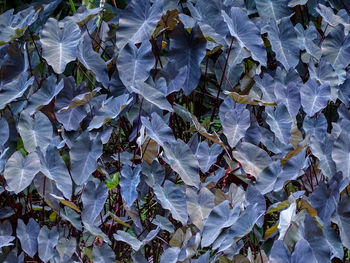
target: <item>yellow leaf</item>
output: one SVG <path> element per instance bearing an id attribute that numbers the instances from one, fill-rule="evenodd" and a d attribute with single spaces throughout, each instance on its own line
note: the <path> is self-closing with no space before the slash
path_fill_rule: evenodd
<path id="1" fill-rule="evenodd" d="M 109 211 L 109 214 L 113 219 L 114 220 L 118 223 L 129 228 L 130 228 L 132 227 L 128 224 L 124 222 L 118 217 Z"/>
<path id="2" fill-rule="evenodd" d="M 51 194 L 52 196 L 58 200 L 64 205 L 69 207 L 76 211 L 76 212 L 81 213 L 81 211 L 78 206 L 73 203 L 73 202 L 66 200 L 59 196 L 57 196 L 53 194 Z"/>
<path id="3" fill-rule="evenodd" d="M 281 159 L 281 164 L 284 166 L 289 159 L 299 154 L 306 146 L 299 146 L 295 149 L 294 149 L 288 153 L 285 157 Z"/>
<path id="4" fill-rule="evenodd" d="M 304 209 L 306 209 L 311 216 L 315 217 L 317 214 L 317 212 L 306 200 L 302 199 L 298 199 L 297 204 L 298 210 L 300 211 Z"/>
<path id="5" fill-rule="evenodd" d="M 147 138 L 142 145 L 142 159 L 146 161 L 147 163 L 151 165 L 153 161 L 154 161 L 158 154 L 159 148 L 157 142 L 151 139 L 152 138 Z"/>
<path id="6" fill-rule="evenodd" d="M 272 234 L 276 232 L 278 228 L 278 224 L 276 224 L 266 230 L 264 235 L 264 239 L 266 239 L 272 235 Z"/>
<path id="7" fill-rule="evenodd" d="M 282 210 L 288 207 L 289 207 L 290 203 L 290 201 L 289 200 L 285 200 L 285 201 L 279 203 L 275 206 L 270 208 L 265 214 L 268 214 Z"/>
<path id="8" fill-rule="evenodd" d="M 278 105 L 274 102 L 266 102 L 253 98 L 252 98 L 248 95 L 241 95 L 236 92 L 223 92 L 234 100 L 239 103 L 252 105 L 259 106 L 265 105 L 266 106 L 275 106 Z"/>

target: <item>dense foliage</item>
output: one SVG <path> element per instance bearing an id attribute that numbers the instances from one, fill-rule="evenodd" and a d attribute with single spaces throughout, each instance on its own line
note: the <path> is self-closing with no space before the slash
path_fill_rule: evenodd
<path id="1" fill-rule="evenodd" d="M 5 12 L 0 17 L 0 262 L 164 262 L 205 262 L 344 262 L 350 259 L 350 187 L 350 76 L 347 72 L 350 60 L 350 6 L 348 0 L 189 0 L 185 1 L 167 0 L 95 1 L 86 1 L 87 7 L 71 1 L 36 1 Z"/>

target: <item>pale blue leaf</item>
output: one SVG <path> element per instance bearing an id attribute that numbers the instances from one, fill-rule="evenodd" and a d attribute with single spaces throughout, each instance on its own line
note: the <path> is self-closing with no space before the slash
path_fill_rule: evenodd
<path id="1" fill-rule="evenodd" d="M 122 169 L 119 183 L 121 188 L 121 194 L 125 202 L 128 206 L 132 206 L 133 202 L 137 199 L 138 196 L 137 187 L 140 182 L 140 177 L 141 165 L 137 165 L 133 171 L 129 165 L 124 165 Z"/>

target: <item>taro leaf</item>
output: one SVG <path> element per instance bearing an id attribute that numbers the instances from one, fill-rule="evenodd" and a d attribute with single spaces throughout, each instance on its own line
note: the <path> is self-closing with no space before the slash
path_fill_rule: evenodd
<path id="1" fill-rule="evenodd" d="M 305 220 L 304 221 L 303 236 L 304 238 L 307 242 L 312 251 L 312 252 L 317 260 L 316 262 L 323 263 L 329 262 L 330 260 L 331 255 L 331 251 L 328 243 L 326 239 L 323 235 L 322 229 L 319 226 L 317 222 L 310 214 L 306 214 Z"/>
<path id="2" fill-rule="evenodd" d="M 46 263 L 48 261 L 53 257 L 54 253 L 54 247 L 57 245 L 59 237 L 56 226 L 54 226 L 50 231 L 46 225 L 44 225 L 40 230 L 39 234 L 37 238 L 38 244 L 38 251 L 39 257 L 42 261 Z"/>
<path id="3" fill-rule="evenodd" d="M 259 75 L 254 76 L 254 79 L 255 83 L 259 88 L 262 92 L 262 98 L 264 101 L 268 101 L 275 102 L 277 97 L 277 94 L 275 97 L 275 91 L 274 91 L 277 87 L 278 83 L 279 85 L 283 85 L 279 83 L 277 82 L 276 81 L 270 74 L 266 73 L 264 73 L 262 77 L 257 76 Z"/>
<path id="4" fill-rule="evenodd" d="M 338 204 L 337 209 L 337 222 L 340 232 L 340 236 L 343 246 L 344 246 L 348 249 L 350 249 L 350 238 L 349 234 L 350 228 L 350 199 L 348 195 L 344 194 Z"/>
<path id="5" fill-rule="evenodd" d="M 335 180 L 331 180 L 331 181 L 327 186 L 322 180 L 319 184 L 315 189 L 314 191 L 310 196 L 310 200 L 312 207 L 316 209 L 317 211 L 317 215 L 322 219 L 325 224 L 329 224 L 330 222 L 331 217 L 336 209 L 338 193 L 339 189 L 339 185 Z"/>
<path id="6" fill-rule="evenodd" d="M 311 140 L 322 140 L 326 136 L 328 123 L 327 124 L 327 120 L 323 114 L 321 114 L 315 117 L 311 117 L 305 116 L 303 124 L 303 128 L 306 134 L 311 136 L 316 138 L 311 138 Z"/>
<path id="7" fill-rule="evenodd" d="M 6 206 L 0 209 L 0 219 L 5 219 L 10 217 L 14 214 L 15 214 L 14 210 L 8 206 Z"/>
<path id="8" fill-rule="evenodd" d="M 269 262 L 274 263 L 290 263 L 291 252 L 290 254 L 290 252 L 282 240 L 276 240 L 275 242 L 274 240 L 273 246 L 272 246 L 269 258 Z"/>
<path id="9" fill-rule="evenodd" d="M 322 17 L 324 22 L 328 24 L 332 27 L 336 27 L 339 24 L 345 24 L 346 22 L 339 16 L 334 14 L 334 13 L 333 9 L 324 5 L 320 3 L 319 3 L 317 8 L 316 6 L 316 10 Z"/>
<path id="10" fill-rule="evenodd" d="M 88 33 L 87 32 L 80 38 L 79 49 L 78 58 L 81 63 L 89 70 L 90 70 L 95 74 L 96 78 L 96 80 L 106 86 L 108 85 L 109 79 L 107 71 L 106 63 L 103 60 L 98 53 L 95 52 L 92 48 L 92 40 Z"/>
<path id="11" fill-rule="evenodd" d="M 56 248 L 58 252 L 60 260 L 60 262 L 69 262 L 69 261 L 76 250 L 77 243 L 75 238 L 73 237 L 68 240 L 64 237 L 61 237 L 59 240 L 57 245 Z"/>
<path id="12" fill-rule="evenodd" d="M 300 239 L 295 246 L 293 253 L 291 257 L 291 263 L 308 262 L 312 263 L 323 262 L 321 261 L 317 261 L 317 260 L 310 246 L 306 240 L 304 239 Z M 328 262 L 329 262 L 328 258 L 327 261 Z"/>
<path id="13" fill-rule="evenodd" d="M 261 192 L 259 193 L 265 194 L 273 190 L 278 177 L 282 171 L 282 167 L 281 162 L 277 160 L 277 161 L 272 162 L 265 168 L 262 171 L 259 175 L 257 179 L 256 188 Z"/>
<path id="14" fill-rule="evenodd" d="M 165 97 L 165 96 L 161 91 L 157 90 L 154 86 L 144 82 L 137 82 L 135 87 L 131 87 L 131 90 L 136 93 L 140 95 L 149 102 L 153 104 L 159 108 L 163 110 L 168 110 L 166 111 L 173 112 L 173 110 L 171 105 Z"/>
<path id="15" fill-rule="evenodd" d="M 166 143 L 170 143 L 171 144 L 176 143 L 172 130 L 170 128 L 159 115 L 155 112 L 154 111 L 151 115 L 151 121 L 150 121 L 146 118 L 142 116 L 141 119 L 142 123 L 146 128 L 146 132 L 148 136 L 149 136 L 160 145 L 162 146 Z"/>
<path id="16" fill-rule="evenodd" d="M 171 248 L 166 249 L 161 256 L 160 261 L 160 263 L 174 263 L 178 262 L 178 256 L 180 252 L 180 248 L 176 247 L 169 247 Z"/>
<path id="17" fill-rule="evenodd" d="M 240 211 L 239 206 L 235 206 L 231 211 L 230 209 L 228 200 L 225 200 L 218 205 L 213 208 L 208 217 L 204 225 L 201 243 L 201 246 L 204 247 L 210 246 L 220 234 L 222 229 L 229 227 L 237 220 Z"/>
<path id="18" fill-rule="evenodd" d="M 229 90 L 236 85 L 237 85 L 244 70 L 244 66 L 242 62 L 243 59 L 250 56 L 246 50 L 241 48 L 237 42 L 234 42 L 232 49 L 231 49 L 224 77 L 223 75 L 223 70 L 226 60 L 227 52 L 225 55 L 221 55 L 217 61 L 215 67 L 215 73 L 217 81 L 222 79 L 220 78 L 224 78 L 221 88 L 224 90 Z M 244 50 L 244 53 L 239 51 L 238 49 Z"/>
<path id="19" fill-rule="evenodd" d="M 56 99 L 55 104 L 56 110 L 60 110 L 65 107 L 69 107 L 73 100 L 75 96 L 76 96 L 89 91 L 85 86 L 85 83 L 83 83 L 78 87 L 75 86 L 75 80 L 71 76 L 64 79 L 64 87 L 62 91 L 58 95 Z M 55 114 L 58 121 L 63 124 L 65 130 L 70 131 L 78 129 L 80 122 L 88 115 L 83 105 L 75 108 L 69 109 L 63 112 L 56 112 Z"/>
<path id="20" fill-rule="evenodd" d="M 336 167 L 337 171 L 341 171 L 343 174 L 343 176 L 349 178 L 350 176 L 350 135 L 348 131 L 344 130 L 343 130 L 338 137 L 334 143 L 332 153 L 332 157 L 336 165 Z"/>
<path id="21" fill-rule="evenodd" d="M 193 224 L 197 226 L 199 230 L 203 230 L 204 224 L 209 214 L 213 208 L 214 206 L 214 195 L 205 187 L 203 187 L 203 189 L 202 187 L 197 195 L 197 192 L 190 188 L 186 188 L 187 207 L 188 213 L 191 220 Z"/>
<path id="22" fill-rule="evenodd" d="M 111 245 L 112 243 L 106 234 L 98 227 L 94 225 L 90 224 L 84 223 L 84 228 L 88 231 L 94 236 L 98 238 Z"/>
<path id="23" fill-rule="evenodd" d="M 36 253 L 38 249 L 38 243 L 37 238 L 39 234 L 40 228 L 39 224 L 32 218 L 30 218 L 28 223 L 26 226 L 22 220 L 23 219 L 18 219 L 16 234 L 21 243 L 21 247 L 32 259 Z"/>
<path id="24" fill-rule="evenodd" d="M 29 154 L 24 158 L 20 152 L 16 151 L 8 160 L 5 167 L 4 176 L 6 180 L 9 190 L 13 191 L 17 194 L 24 190 L 28 186 L 30 185 L 35 176 L 40 170 L 40 160 L 36 152 L 33 152 Z"/>
<path id="25" fill-rule="evenodd" d="M 246 104 L 251 105 L 260 106 L 264 105 L 269 106 L 276 106 L 276 103 L 274 102 L 265 102 L 261 100 L 254 98 L 248 95 L 242 95 L 236 92 L 233 92 L 225 91 L 223 92 L 235 101 L 242 104 Z"/>
<path id="26" fill-rule="evenodd" d="M 95 220 L 102 210 L 103 208 L 108 195 L 108 189 L 106 185 L 102 182 L 100 182 L 97 186 L 93 181 L 89 181 L 85 187 L 82 193 L 82 196 L 83 208 L 81 216 L 82 216 L 82 220 L 84 223 L 93 224 Z"/>
<path id="27" fill-rule="evenodd" d="M 88 130 L 91 131 L 92 129 L 96 129 L 101 127 L 105 122 L 111 119 L 115 119 L 125 107 L 126 106 L 130 103 L 131 99 L 130 100 L 129 95 L 125 94 L 118 97 L 112 97 L 103 102 L 102 106 L 100 107 L 94 116 L 88 127 Z"/>
<path id="28" fill-rule="evenodd" d="M 278 104 L 284 104 L 287 108 L 290 115 L 293 118 L 298 114 L 301 104 L 300 94 L 298 86 L 293 82 L 287 84 L 287 86 L 283 85 L 279 83 L 276 84 L 275 87 L 274 91 L 277 101 Z"/>
<path id="29" fill-rule="evenodd" d="M 93 262 L 96 263 L 114 263 L 115 261 L 115 254 L 111 247 L 108 244 L 104 243 L 101 246 L 101 247 L 94 246 L 93 249 Z"/>
<path id="30" fill-rule="evenodd" d="M 57 187 L 63 194 L 67 199 L 71 199 L 72 191 L 72 180 L 69 173 L 66 165 L 62 159 L 60 155 L 58 149 L 51 145 L 47 147 L 46 151 L 43 156 L 39 155 L 41 160 L 41 172 L 51 179 L 55 181 Z"/>
<path id="31" fill-rule="evenodd" d="M 321 169 L 322 173 L 330 179 L 331 178 L 335 175 L 336 171 L 336 165 L 332 158 L 332 149 L 334 141 L 331 137 L 326 135 L 321 139 L 316 139 L 312 138 L 311 140 L 310 147 L 312 154 L 316 156 L 319 160 L 318 168 Z"/>
<path id="32" fill-rule="evenodd" d="M 63 73 L 67 64 L 72 61 L 75 60 L 78 54 L 78 46 L 80 38 L 80 30 L 78 26 L 72 21 L 68 21 L 64 23 L 59 22 L 53 18 L 49 18 L 45 24 L 40 34 L 40 41 L 42 45 L 43 50 L 42 55 L 57 74 Z"/>
<path id="33" fill-rule="evenodd" d="M 272 132 L 273 131 L 276 136 L 281 142 L 285 144 L 289 144 L 289 140 L 291 135 L 292 120 L 288 112 L 287 108 L 284 104 L 278 104 L 275 111 L 272 107 L 267 107 L 265 111 L 266 111 L 267 115 L 266 121 L 269 125 Z"/>
<path id="34" fill-rule="evenodd" d="M 328 83 L 323 84 L 319 86 L 316 80 L 314 79 L 310 79 L 300 88 L 301 101 L 301 105 L 302 105 L 304 110 L 307 114 L 307 115 L 311 117 L 321 110 L 326 107 L 331 94 L 330 87 Z"/>
<path id="35" fill-rule="evenodd" d="M 289 231 L 293 231 L 294 229 L 293 227 L 293 223 L 296 216 L 296 202 L 293 202 L 287 209 L 283 210 L 280 214 L 278 226 L 279 234 L 279 238 L 280 240 L 284 240 L 286 237 Z M 294 226 L 294 227 L 298 227 L 296 226 Z"/>
<path id="36" fill-rule="evenodd" d="M 29 86 L 33 84 L 34 80 L 34 77 L 31 77 L 28 81 L 26 74 L 21 74 L 18 78 L 11 82 L 4 85 L 0 85 L 0 110 L 4 109 L 8 103 L 9 103 L 18 98 L 22 96 Z"/>
<path id="37" fill-rule="evenodd" d="M 200 169 L 205 174 L 216 161 L 218 156 L 222 151 L 223 149 L 220 145 L 216 144 L 214 144 L 210 147 L 207 142 L 203 141 L 204 142 L 200 142 L 196 151 L 195 155 L 198 160 Z"/>
<path id="38" fill-rule="evenodd" d="M 169 63 L 173 63 L 177 65 L 177 69 L 185 68 L 183 74 L 187 75 L 186 76 L 184 84 L 182 88 L 186 96 L 190 95 L 193 90 L 197 87 L 199 80 L 201 76 L 200 64 L 205 56 L 206 48 L 206 41 L 199 26 L 197 24 L 192 28 L 190 33 L 185 29 L 182 23 L 179 23 L 175 28 L 170 34 Z"/>
<path id="39" fill-rule="evenodd" d="M 235 103 L 231 98 L 227 97 L 221 105 L 219 113 L 221 123 L 223 127 L 223 132 L 227 138 L 228 142 L 231 147 L 235 147 L 240 140 L 244 137 L 246 132 L 250 125 L 250 115 L 249 111 L 245 108 L 245 104 Z"/>
<path id="40" fill-rule="evenodd" d="M 163 7 L 163 0 L 157 1 L 150 7 L 150 0 L 132 0 L 128 5 L 124 11 L 120 14 L 118 31 L 117 32 L 117 45 L 119 49 L 123 48 L 127 42 L 131 41 L 133 44 L 140 43 L 150 38 L 153 31 L 162 15 Z"/>
<path id="41" fill-rule="evenodd" d="M 51 76 L 50 76 L 44 81 L 42 87 L 35 93 L 30 97 L 26 111 L 31 115 L 42 108 L 43 106 L 48 105 L 57 94 L 63 89 L 64 85 L 64 81 L 62 79 L 56 86 L 56 77 L 52 75 Z"/>
<path id="42" fill-rule="evenodd" d="M 3 262 L 4 263 L 15 263 L 13 262 L 19 263 L 23 263 L 24 261 L 24 255 L 23 251 L 18 257 L 17 255 L 18 253 L 16 248 L 15 248 L 13 249 L 12 249 Z"/>
<path id="43" fill-rule="evenodd" d="M 76 141 L 71 148 L 70 152 L 71 170 L 71 174 L 74 181 L 77 185 L 83 185 L 88 179 L 92 173 L 96 170 L 97 166 L 97 159 L 101 156 L 102 152 L 102 143 L 98 137 L 90 141 L 89 133 L 86 132 L 79 136 L 79 137 Z"/>
<path id="44" fill-rule="evenodd" d="M 328 34 L 326 38 L 322 44 L 322 53 L 327 61 L 331 63 L 336 72 L 339 73 L 343 69 L 349 64 L 350 56 L 350 35 L 344 35 L 344 29 L 343 31 L 344 26 L 341 24 L 336 27 Z"/>
<path id="45" fill-rule="evenodd" d="M 287 6 L 287 4 L 289 0 L 256 0 L 255 3 L 256 3 L 256 7 L 258 11 L 260 17 L 267 19 L 271 18 L 276 21 L 280 19 L 285 17 L 289 17 L 292 13 L 292 9 Z"/>
<path id="46" fill-rule="evenodd" d="M 252 144 L 247 142 L 242 142 L 244 143 L 240 143 L 237 147 L 237 151 L 233 151 L 232 155 L 235 159 L 241 163 L 243 168 L 245 172 L 257 178 L 261 171 L 266 167 L 272 162 L 272 160 L 269 155 L 265 151 L 258 147 Z"/>
<path id="47" fill-rule="evenodd" d="M 132 42 L 128 42 L 120 52 L 118 57 L 117 66 L 120 78 L 124 85 L 128 88 L 131 86 L 134 86 L 137 81 L 143 82 L 149 77 L 150 71 L 154 66 L 155 62 L 154 56 L 152 52 L 152 44 L 148 41 L 144 41 L 138 49 Z"/>
<path id="48" fill-rule="evenodd" d="M 76 229 L 81 231 L 82 229 L 81 221 L 80 217 L 81 216 L 72 209 L 66 206 L 63 208 L 65 209 L 60 211 L 60 214 L 62 218 L 70 222 Z"/>
<path id="49" fill-rule="evenodd" d="M 142 173 L 148 177 L 145 180 L 145 181 L 149 187 L 153 188 L 155 184 L 160 184 L 163 182 L 165 175 L 165 170 L 163 166 L 158 163 L 160 162 L 154 161 L 153 161 L 151 165 L 150 165 L 145 162 L 142 163 Z"/>
<path id="50" fill-rule="evenodd" d="M 343 83 L 343 80 L 338 78 L 338 76 L 331 64 L 323 57 L 321 57 L 321 58 L 318 62 L 318 64 L 316 68 L 315 66 L 315 62 L 312 60 L 310 60 L 309 65 L 310 78 L 312 79 L 316 79 L 317 80 L 322 84 L 330 83 L 331 87 L 332 86 L 338 85 Z"/>
<path id="51" fill-rule="evenodd" d="M 133 250 L 137 251 L 140 249 L 143 244 L 141 241 L 140 241 L 135 237 L 131 235 L 127 232 L 119 230 L 118 230 L 116 234 L 113 234 L 114 238 L 118 241 L 121 241 L 126 243 L 131 246 Z"/>
<path id="52" fill-rule="evenodd" d="M 1 55 L 0 64 L 0 87 L 5 84 L 12 82 L 16 79 L 27 70 L 28 64 L 26 55 L 22 53 L 19 43 L 13 43 L 1 47 L 0 43 L 1 52 L 0 50 Z M 24 51 L 28 51 L 25 48 Z"/>
<path id="53" fill-rule="evenodd" d="M 316 40 L 320 41 L 317 39 L 319 38 L 319 34 L 317 30 L 313 24 L 309 25 L 305 31 L 303 27 L 301 24 L 297 24 L 295 27 L 296 32 L 299 43 L 300 43 L 299 46 L 301 50 L 306 50 L 306 52 L 318 60 L 321 58 L 322 52 L 320 47 L 314 41 Z"/>
<path id="54" fill-rule="evenodd" d="M 169 164 L 174 171 L 177 172 L 185 184 L 199 188 L 200 181 L 199 172 L 199 165 L 198 161 L 187 144 L 180 139 L 178 139 L 173 145 L 169 145 L 168 143 L 164 145 L 164 150 L 166 157 L 168 160 Z"/>
<path id="55" fill-rule="evenodd" d="M 137 198 L 138 196 L 137 187 L 140 182 L 140 177 L 141 165 L 137 165 L 133 171 L 129 165 L 124 165 L 122 169 L 119 183 L 121 188 L 121 194 L 126 204 L 131 207 L 133 203 Z"/>
<path id="56" fill-rule="evenodd" d="M 182 186 L 178 186 L 171 182 L 166 180 L 163 187 L 159 185 L 155 185 L 153 189 L 155 194 L 161 205 L 164 209 L 170 210 L 173 218 L 180 221 L 184 225 L 186 225 L 188 217 L 187 210 L 186 200 Z"/>
<path id="57" fill-rule="evenodd" d="M 230 33 L 239 43 L 241 47 L 246 47 L 251 53 L 253 59 L 259 62 L 264 66 L 266 66 L 267 57 L 265 48 L 264 47 L 263 41 L 260 35 L 260 31 L 255 25 L 248 17 L 246 13 L 240 8 L 236 7 L 232 7 L 231 10 L 230 16 L 222 9 L 222 15 L 230 31 Z"/>
<path id="58" fill-rule="evenodd" d="M 138 252 L 131 254 L 131 257 L 134 263 L 149 263 L 148 260 L 145 259 L 145 258 L 139 250 Z"/>
<path id="59" fill-rule="evenodd" d="M 59 113 L 85 105 L 89 103 L 95 96 L 100 90 L 100 88 L 96 88 L 91 91 L 88 91 L 75 96 L 71 101 L 71 103 L 67 106 L 62 108 L 58 111 Z"/>
<path id="60" fill-rule="evenodd" d="M 295 30 L 289 18 L 282 18 L 279 28 L 274 20 L 270 20 L 270 23 L 263 30 L 268 33 L 268 38 L 270 41 L 272 49 L 276 55 L 276 59 L 282 63 L 286 70 L 288 70 L 291 68 L 295 68 L 299 61 L 299 44 Z"/>
<path id="61" fill-rule="evenodd" d="M 0 135 L 0 149 L 3 149 L 4 146 L 7 141 L 8 141 L 10 133 L 8 122 L 7 123 L 6 119 L 0 117 L 0 128 L 1 126 Z"/>
<path id="62" fill-rule="evenodd" d="M 10 246 L 14 245 L 11 243 L 15 238 L 16 237 L 12 236 L 12 228 L 11 223 L 7 220 L 0 224 L 0 248 Z"/>

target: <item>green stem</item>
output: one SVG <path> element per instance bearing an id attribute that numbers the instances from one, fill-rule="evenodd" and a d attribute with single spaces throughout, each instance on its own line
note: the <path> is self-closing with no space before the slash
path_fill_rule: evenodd
<path id="1" fill-rule="evenodd" d="M 74 15 L 76 12 L 76 10 L 73 0 L 69 0 L 71 9 Z"/>

